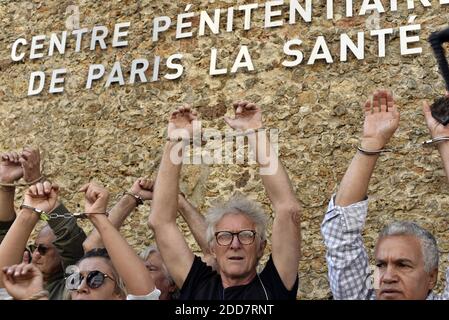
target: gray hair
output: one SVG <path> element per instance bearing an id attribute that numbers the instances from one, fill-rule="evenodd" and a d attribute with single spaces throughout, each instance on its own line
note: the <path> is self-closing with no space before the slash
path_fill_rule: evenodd
<path id="1" fill-rule="evenodd" d="M 248 199 L 240 194 L 235 194 L 228 201 L 219 203 L 210 209 L 206 217 L 207 227 L 206 235 L 209 245 L 212 245 L 215 238 L 216 226 L 223 217 L 228 214 L 233 214 L 237 213 L 245 216 L 255 223 L 256 227 L 256 232 L 262 241 L 266 240 L 267 217 L 261 206 L 257 203 Z"/>
<path id="2" fill-rule="evenodd" d="M 433 235 L 428 231 L 413 222 L 407 221 L 397 221 L 388 225 L 380 232 L 379 236 L 379 240 L 384 237 L 390 236 L 407 235 L 413 236 L 419 239 L 421 245 L 421 249 L 424 259 L 424 265 L 425 271 L 429 273 L 434 270 L 438 268 L 439 260 L 439 255 L 437 242 Z"/>
<path id="3" fill-rule="evenodd" d="M 175 291 L 170 293 L 171 299 L 175 300 L 179 299 L 180 293 L 180 291 L 173 279 L 169 273 L 167 268 L 164 262 L 163 261 L 162 268 L 163 268 L 163 272 L 168 280 L 170 285 L 174 285 L 177 289 Z M 156 245 L 150 245 L 140 253 L 140 256 L 142 260 L 146 261 L 152 253 L 161 253 Z"/>
<path id="4" fill-rule="evenodd" d="M 159 251 L 156 245 L 150 245 L 140 253 L 140 257 L 145 261 L 147 260 L 151 253 L 152 254 L 154 252 L 159 252 Z"/>

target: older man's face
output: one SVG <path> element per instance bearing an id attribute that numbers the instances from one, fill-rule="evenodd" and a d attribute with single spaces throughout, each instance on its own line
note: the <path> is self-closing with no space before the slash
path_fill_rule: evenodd
<path id="1" fill-rule="evenodd" d="M 35 245 L 38 246 L 39 245 L 44 248 L 45 253 L 40 254 L 39 250 L 35 250 L 32 254 L 32 261 L 39 269 L 43 273 L 45 281 L 54 274 L 62 270 L 61 258 L 57 250 L 53 244 L 56 238 L 53 232 L 49 227 L 45 227 L 39 234 L 36 239 Z"/>
<path id="2" fill-rule="evenodd" d="M 219 245 L 215 239 L 214 244 L 211 249 L 215 255 L 220 273 L 223 280 L 228 279 L 227 283 L 232 285 L 245 284 L 256 275 L 256 268 L 259 258 L 262 256 L 264 247 L 258 235 L 256 235 L 254 241 L 249 244 L 242 244 L 235 234 L 230 245 Z M 235 233 L 245 230 L 255 231 L 256 226 L 254 222 L 244 215 L 237 213 L 231 213 L 226 215 L 216 224 L 216 231 L 227 231 Z"/>
<path id="3" fill-rule="evenodd" d="M 424 260 L 420 240 L 414 236 L 404 235 L 383 237 L 378 241 L 375 254 L 377 270 L 375 285 L 377 299 L 386 300 L 396 300 L 400 299 L 415 300 L 425 300 L 429 292 L 435 285 L 437 277 L 437 269 L 428 274 L 424 268 Z"/>

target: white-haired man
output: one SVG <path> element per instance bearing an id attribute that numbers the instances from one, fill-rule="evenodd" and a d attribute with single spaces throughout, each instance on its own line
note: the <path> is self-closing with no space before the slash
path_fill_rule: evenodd
<path id="1" fill-rule="evenodd" d="M 207 233 L 211 252 L 216 260 L 217 271 L 213 270 L 192 253 L 176 223 L 178 187 L 181 165 L 170 159 L 170 155 L 182 155 L 183 150 L 176 141 L 169 141 L 165 146 L 157 178 L 153 203 L 149 224 L 154 229 L 157 243 L 170 274 L 181 291 L 180 299 L 219 300 L 249 300 L 295 299 L 298 285 L 297 271 L 300 254 L 300 209 L 287 174 L 273 151 L 269 152 L 268 161 L 262 164 L 274 170 L 270 172 L 261 173 L 261 178 L 274 208 L 275 215 L 272 233 L 272 254 L 263 271 L 258 275 L 256 268 L 259 260 L 262 256 L 266 245 L 265 236 L 266 218 L 259 205 L 242 198 L 235 198 L 222 206 L 213 209 L 207 219 L 209 223 Z M 259 134 L 253 131 L 262 128 L 261 109 L 255 105 L 247 102 L 234 103 L 235 118 L 224 118 L 233 129 L 253 132 L 248 134 L 249 145 L 257 155 L 256 160 L 261 163 L 258 151 L 272 149 L 265 132 Z M 176 140 L 178 133 L 189 140 L 192 138 L 193 122 L 196 118 L 196 113 L 188 108 L 181 107 L 171 115 L 168 128 L 169 138 Z"/>
<path id="2" fill-rule="evenodd" d="M 399 221 L 389 224 L 380 232 L 374 253 L 376 266 L 373 280 L 369 267 L 369 259 L 363 244 L 362 234 L 368 207 L 367 193 L 369 182 L 379 155 L 399 126 L 399 115 L 391 93 L 385 89 L 374 92 L 372 100 L 368 100 L 365 105 L 365 119 L 361 144 L 343 178 L 336 195 L 331 200 L 321 228 L 327 250 L 328 275 L 331 289 L 334 299 L 405 299 L 409 300 L 444 299 L 448 298 L 448 292 L 438 295 L 431 293 L 437 282 L 438 266 L 438 250 L 436 241 L 432 234 L 413 222 Z M 429 125 L 429 114 L 425 114 Z"/>

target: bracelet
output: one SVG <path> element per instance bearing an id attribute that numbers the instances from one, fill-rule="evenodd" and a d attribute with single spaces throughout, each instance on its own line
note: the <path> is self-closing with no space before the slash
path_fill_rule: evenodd
<path id="1" fill-rule="evenodd" d="M 373 150 L 368 150 L 364 149 L 359 146 L 358 145 L 357 150 L 360 152 L 365 155 L 379 155 L 381 153 L 386 152 L 390 152 L 393 150 L 389 149 L 385 149 Z"/>
<path id="2" fill-rule="evenodd" d="M 25 204 L 21 204 L 20 207 L 21 211 L 23 209 L 29 209 L 38 214 L 39 215 L 39 219 L 43 221 L 48 221 L 50 217 L 49 216 L 46 212 L 40 209 L 36 208 L 33 207 Z"/>
<path id="3" fill-rule="evenodd" d="M 10 187 L 25 186 L 29 186 L 41 181 L 42 180 L 44 179 L 44 176 L 40 176 L 39 178 L 34 180 L 30 182 L 18 183 L 1 183 L 0 181 L 0 187 Z"/>
<path id="4" fill-rule="evenodd" d="M 443 137 L 439 137 L 433 138 L 429 140 L 424 141 L 422 144 L 423 147 L 429 147 L 433 145 L 433 144 L 440 143 L 440 142 L 449 140 L 449 136 L 441 136 Z"/>
<path id="5" fill-rule="evenodd" d="M 124 192 L 123 195 L 128 195 L 134 198 L 136 202 L 136 207 L 140 205 L 143 205 L 144 204 L 144 200 L 138 195 L 130 192 Z"/>
<path id="6" fill-rule="evenodd" d="M 45 297 L 48 298 L 49 298 L 49 291 L 45 290 L 42 290 L 38 292 L 23 300 L 38 300 Z"/>

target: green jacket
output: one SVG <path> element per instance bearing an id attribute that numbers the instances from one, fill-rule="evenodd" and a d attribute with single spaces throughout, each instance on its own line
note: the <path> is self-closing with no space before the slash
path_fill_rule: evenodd
<path id="1" fill-rule="evenodd" d="M 65 288 L 65 271 L 68 266 L 73 265 L 84 255 L 83 243 L 86 239 L 86 235 L 82 228 L 77 225 L 76 218 L 55 218 L 48 221 L 49 225 L 52 229 L 57 239 L 53 243 L 60 255 L 62 263 L 62 268 L 61 272 L 52 275 L 46 284 L 45 289 L 49 291 L 49 298 L 52 300 L 61 300 L 64 298 Z M 69 212 L 64 205 L 62 203 L 51 212 L 61 214 Z"/>

